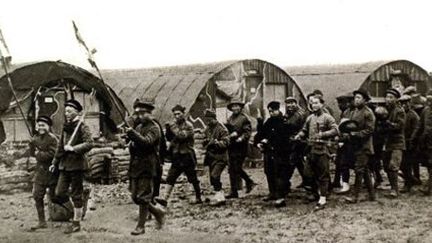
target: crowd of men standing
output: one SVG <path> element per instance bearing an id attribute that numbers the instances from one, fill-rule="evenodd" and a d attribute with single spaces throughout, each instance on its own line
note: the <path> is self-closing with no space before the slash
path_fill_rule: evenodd
<path id="1" fill-rule="evenodd" d="M 256 135 L 252 136 L 251 118 L 243 112 L 245 104 L 239 100 L 232 100 L 227 107 L 232 113 L 225 124 L 217 120 L 215 111 L 211 109 L 205 110 L 204 117 L 206 127 L 203 132 L 205 153 L 204 165 L 209 167 L 209 180 L 215 194 L 209 205 L 218 206 L 225 204 L 226 199 L 238 199 L 240 181 L 245 180 L 247 194 L 257 185 L 242 167 L 251 144 L 260 149 L 264 158 L 264 167 L 269 193 L 263 200 L 271 202 L 277 207 L 286 207 L 286 197 L 292 190 L 291 180 L 296 168 L 303 181 L 298 187 L 307 190 L 307 201 L 316 202 L 315 210 L 324 209 L 330 192 L 345 193 L 350 191 L 350 170 L 354 170 L 355 178 L 351 197 L 347 197 L 347 201 L 353 203 L 359 202 L 361 189 L 366 186 L 369 200 L 376 200 L 375 191 L 383 182 L 381 171 L 383 167 L 391 186 L 388 197 L 397 198 L 401 192 L 410 192 L 413 186 L 421 184 L 419 173 L 420 163 L 428 168 L 429 177 L 423 194 L 432 195 L 432 92 L 423 97 L 416 93 L 415 88 L 409 87 L 402 93 L 393 87 L 386 91 L 385 104 L 372 103 L 368 92 L 360 89 L 336 98 L 342 115 L 336 120 L 333 112 L 325 103 L 322 92 L 317 90 L 307 96 L 308 104 L 307 109 L 302 109 L 294 97 L 285 98 L 284 107 L 277 101 L 271 101 L 267 106 L 269 116 L 266 120 L 258 119 Z M 138 223 L 131 235 L 145 234 L 145 225 L 150 213 L 155 217 L 158 229 L 163 226 L 170 196 L 180 175 L 184 173 L 195 190 L 195 199 L 190 204 L 203 204 L 200 184 L 196 170 L 197 163 L 194 140 L 194 127 L 186 118 L 186 108 L 177 104 L 171 109 L 174 119 L 163 127 L 151 114 L 155 107 L 151 100 L 137 100 L 133 106 L 134 111 L 125 128 L 130 154 L 129 182 L 132 199 L 139 207 Z M 52 120 L 47 117 L 37 117 L 38 133 L 31 141 L 31 154 L 36 157 L 37 165 L 33 191 L 39 222 L 33 229 L 46 228 L 43 198 L 47 188 L 52 201 L 62 205 L 72 204 L 75 209 L 71 227 L 65 233 L 80 232 L 80 221 L 83 216 L 83 181 L 85 169 L 85 155 L 92 147 L 91 135 L 80 114 L 83 109 L 80 103 L 74 100 L 70 100 L 65 103 L 66 117 L 63 131 L 59 140 L 51 132 Z M 163 163 L 166 157 L 172 162 L 166 180 L 167 186 L 163 194 L 159 195 Z M 230 190 L 226 197 L 223 190 L 221 174 L 228 167 Z M 399 190 L 398 182 L 399 170 L 405 180 L 404 189 Z M 336 163 L 336 171 L 332 181 L 330 170 L 331 160 Z"/>

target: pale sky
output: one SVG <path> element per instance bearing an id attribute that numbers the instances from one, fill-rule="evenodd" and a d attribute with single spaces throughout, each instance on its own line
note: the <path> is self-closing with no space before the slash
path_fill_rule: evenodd
<path id="1" fill-rule="evenodd" d="M 96 60 L 100 68 L 127 68 L 174 65 L 251 58 L 257 58 L 269 61 L 280 66 L 294 65 L 352 63 L 381 60 L 408 59 L 432 72 L 432 16 L 429 1 L 371 0 L 300 0 L 296 1 L 280 0 L 223 0 L 207 1 L 203 0 L 103 1 L 77 0 L 39 0 L 35 1 L 11 0 L 0 0 L 0 25 L 15 63 L 45 60 L 61 60 L 88 68 L 84 53 L 76 41 L 71 24 L 72 18 L 76 21 L 83 37 L 89 46 L 97 49 Z"/>

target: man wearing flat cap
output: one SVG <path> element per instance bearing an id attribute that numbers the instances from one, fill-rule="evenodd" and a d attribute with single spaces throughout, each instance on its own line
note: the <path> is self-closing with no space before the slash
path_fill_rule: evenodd
<path id="1" fill-rule="evenodd" d="M 271 101 L 267 106 L 270 117 L 265 121 L 261 130 L 256 136 L 257 145 L 264 154 L 264 173 L 265 173 L 268 185 L 269 195 L 263 201 L 274 201 L 275 207 L 282 207 L 286 206 L 285 197 L 288 192 L 289 186 L 287 183 L 287 175 L 284 173 L 287 172 L 288 162 L 286 158 L 289 154 L 286 154 L 287 140 L 286 132 L 285 119 L 280 109 L 280 102 L 276 101 Z"/>
<path id="2" fill-rule="evenodd" d="M 207 126 L 204 132 L 205 137 L 203 143 L 206 149 L 204 164 L 209 167 L 209 172 L 210 182 L 213 187 L 214 191 L 214 196 L 210 203 L 213 206 L 219 206 L 225 204 L 226 201 L 224 193 L 222 189 L 221 175 L 225 167 L 227 166 L 229 157 L 228 156 L 228 148 L 230 141 L 229 133 L 226 127 L 221 123 L 217 120 L 215 111 L 211 109 L 206 109 L 204 115 L 204 120 Z"/>
<path id="3" fill-rule="evenodd" d="M 228 148 L 229 159 L 228 168 L 230 179 L 230 185 L 231 189 L 230 194 L 225 198 L 238 198 L 238 187 L 242 178 L 246 183 L 246 193 L 250 193 L 255 185 L 253 181 L 243 169 L 242 167 L 247 155 L 249 141 L 252 129 L 250 120 L 242 111 L 245 103 L 238 99 L 233 99 L 227 106 L 228 110 L 232 111 L 232 115 L 227 120 L 226 126 L 230 134 L 230 144 Z"/>
<path id="4" fill-rule="evenodd" d="M 136 101 L 133 108 L 137 118 L 136 122 L 137 126 L 135 128 L 127 127 L 126 132 L 127 136 L 130 141 L 129 147 L 130 155 L 129 178 L 131 197 L 135 204 L 139 205 L 139 216 L 138 223 L 134 231 L 130 232 L 133 235 L 145 234 L 145 225 L 149 212 L 155 216 L 158 230 L 163 226 L 165 217 L 165 211 L 157 206 L 152 202 L 154 190 L 154 179 L 157 173 L 157 167 L 160 163 L 158 154 L 161 137 L 160 127 L 153 119 L 151 114 L 155 107 L 154 106 L 152 100 Z"/>
<path id="5" fill-rule="evenodd" d="M 417 137 L 420 124 L 420 118 L 417 114 L 412 108 L 412 102 L 411 104 L 412 96 L 405 94 L 400 97 L 399 100 L 406 114 L 405 128 L 404 133 L 406 145 L 406 149 L 403 153 L 403 156 L 401 164 L 401 168 L 404 178 L 404 187 L 401 191 L 401 193 L 408 193 L 410 192 L 415 180 L 414 177 L 414 171 L 413 163 L 418 159 L 416 156 L 416 151 Z"/>
<path id="6" fill-rule="evenodd" d="M 366 104 L 370 99 L 369 93 L 366 90 L 360 89 L 353 92 L 354 98 L 354 109 L 352 109 L 346 117 L 351 121 L 356 122 L 357 126 L 356 130 L 345 132 L 341 131 L 341 137 L 345 143 L 353 149 L 353 162 L 355 174 L 355 181 L 353 203 L 357 203 L 359 199 L 359 195 L 364 181 L 367 187 L 370 202 L 375 200 L 375 194 L 370 175 L 368 164 L 371 155 L 374 153 L 373 148 L 372 137 L 375 125 L 375 116 L 373 112 Z"/>
<path id="7" fill-rule="evenodd" d="M 185 115 L 186 108 L 180 105 L 177 105 L 171 109 L 174 117 L 174 121 L 166 124 L 166 139 L 169 144 L 169 149 L 171 157 L 171 165 L 166 179 L 167 185 L 165 193 L 163 197 L 155 200 L 160 200 L 161 204 L 166 206 L 175 184 L 179 176 L 183 173 L 187 176 L 188 181 L 192 184 L 195 191 L 195 200 L 191 204 L 197 204 L 202 203 L 201 196 L 200 182 L 199 182 L 196 171 L 196 157 L 194 149 L 194 129 L 192 124 L 186 120 Z"/>
<path id="8" fill-rule="evenodd" d="M 55 189 L 57 182 L 57 176 L 49 172 L 49 168 L 54 157 L 58 142 L 58 138 L 51 132 L 52 122 L 51 118 L 44 116 L 40 116 L 36 119 L 37 125 L 37 134 L 30 140 L 30 156 L 35 157 L 37 162 L 33 179 L 33 200 L 34 198 L 38 217 L 38 224 L 30 229 L 35 230 L 42 228 L 47 228 L 47 225 L 45 217 L 44 204 L 44 198 L 47 187 L 49 190 L 49 197 L 52 201 L 55 197 Z"/>
<path id="9" fill-rule="evenodd" d="M 71 227 L 69 227 L 64 233 L 72 233 L 80 231 L 80 224 L 83 214 L 83 187 L 84 171 L 86 170 L 87 163 L 85 155 L 92 148 L 93 144 L 90 128 L 81 120 L 79 116 L 83 109 L 83 108 L 79 102 L 75 100 L 69 100 L 65 102 L 65 122 L 61 136 L 58 145 L 55 157 L 50 168 L 51 171 L 58 169 L 60 173 L 56 190 L 56 198 L 60 204 L 69 203 L 69 196 L 68 192 L 70 186 L 71 190 L 70 194 L 74 207 L 74 216 Z"/>
<path id="10" fill-rule="evenodd" d="M 391 187 L 390 197 L 395 198 L 399 197 L 398 176 L 398 171 L 400 168 L 403 152 L 406 148 L 404 130 L 405 132 L 405 127 L 406 115 L 398 100 L 401 96 L 399 90 L 391 88 L 386 91 L 385 103 L 386 101 L 386 107 L 388 111 L 388 118 L 385 122 L 384 126 L 385 138 L 383 157 L 384 170 L 386 171 Z"/>

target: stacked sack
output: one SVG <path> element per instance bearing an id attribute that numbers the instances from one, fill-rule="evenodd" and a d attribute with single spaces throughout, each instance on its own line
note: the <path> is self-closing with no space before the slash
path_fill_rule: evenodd
<path id="1" fill-rule="evenodd" d="M 3 164 L 0 167 L 0 193 L 10 193 L 10 194 L 19 192 L 30 191 L 32 187 L 32 181 L 36 164 L 36 160 L 34 157 L 26 158 L 27 157 L 15 160 L 14 164 L 10 167 Z"/>
<path id="2" fill-rule="evenodd" d="M 117 148 L 119 149 L 115 149 L 113 153 L 114 155 L 113 159 L 112 164 L 117 167 L 117 171 L 119 180 L 124 182 L 128 180 L 128 174 L 130 159 L 130 154 L 128 148 Z"/>
<path id="3" fill-rule="evenodd" d="M 89 175 L 90 179 L 95 180 L 105 179 L 110 177 L 110 165 L 114 150 L 112 146 L 107 145 L 101 146 L 96 146 L 89 151 L 87 155 L 88 161 L 88 165 Z"/>

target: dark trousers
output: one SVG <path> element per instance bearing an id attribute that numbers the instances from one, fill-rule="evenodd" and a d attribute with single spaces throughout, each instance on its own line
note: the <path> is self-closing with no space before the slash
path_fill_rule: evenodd
<path id="1" fill-rule="evenodd" d="M 289 160 L 284 158 L 276 153 L 271 151 L 265 153 L 264 158 L 264 171 L 266 175 L 268 186 L 270 196 L 279 199 L 284 198 L 288 194 L 290 186 L 290 179 L 294 171 L 295 167 L 289 163 Z"/>
<path id="2" fill-rule="evenodd" d="M 220 191 L 222 188 L 221 175 L 227 163 L 225 161 L 221 160 L 216 160 L 211 162 L 210 161 L 209 170 L 210 178 L 210 182 L 213 187 L 215 191 Z"/>
<path id="3" fill-rule="evenodd" d="M 160 188 L 162 177 L 163 168 L 162 164 L 157 164 L 156 167 L 156 175 L 153 180 L 154 181 L 153 186 L 154 184 L 153 193 L 153 198 L 159 196 L 160 192 Z"/>
<path id="4" fill-rule="evenodd" d="M 366 154 L 362 151 L 355 154 L 354 159 L 355 182 L 354 195 L 357 199 L 363 185 L 363 179 L 367 187 L 369 195 L 372 197 L 374 193 L 373 187 L 370 175 L 368 164 L 370 160 L 370 155 Z"/>
<path id="5" fill-rule="evenodd" d="M 383 182 L 383 179 L 381 173 L 382 169 L 383 151 L 383 144 L 379 143 L 380 144 L 375 144 L 374 149 L 374 153 L 375 154 L 371 155 L 369 163 L 369 169 L 375 179 L 375 183 L 379 183 Z"/>
<path id="6" fill-rule="evenodd" d="M 79 208 L 83 207 L 83 182 L 84 172 L 80 170 L 77 171 L 60 171 L 60 175 L 58 181 L 58 183 L 55 190 L 55 194 L 57 199 L 61 204 L 69 201 L 69 196 L 68 191 L 71 186 L 70 196 L 75 208 Z"/>
<path id="7" fill-rule="evenodd" d="M 168 174 L 166 180 L 167 184 L 173 186 L 176 182 L 179 176 L 183 173 L 185 173 L 189 183 L 194 184 L 198 184 L 199 182 L 195 168 L 195 164 L 193 162 L 189 164 L 172 164 L 168 172 Z"/>
<path id="8" fill-rule="evenodd" d="M 416 160 L 415 155 L 415 151 L 411 150 L 407 150 L 403 152 L 403 155 L 400 169 L 403 173 L 403 175 L 405 183 L 405 187 L 410 188 L 413 186 L 414 182 L 414 169 L 413 165 L 415 160 Z"/>
<path id="9" fill-rule="evenodd" d="M 147 205 L 152 201 L 153 197 L 153 191 L 154 185 L 153 178 L 149 177 L 137 177 L 135 178 L 130 178 L 129 183 L 129 188 L 131 193 L 131 197 L 134 203 L 138 205 Z"/>
<path id="10" fill-rule="evenodd" d="M 243 164 L 246 158 L 245 154 L 238 153 L 234 153 L 230 152 L 229 155 L 228 169 L 230 181 L 231 193 L 236 195 L 239 188 L 240 181 L 241 179 L 245 180 L 246 184 L 250 184 L 253 183 L 251 179 L 247 173 L 243 170 Z"/>
<path id="11" fill-rule="evenodd" d="M 312 188 L 313 192 L 318 193 L 319 191 L 319 195 L 326 197 L 328 195 L 328 191 L 330 179 L 329 164 L 329 156 L 326 154 L 319 154 L 311 153 L 308 157 L 305 167 L 305 174 L 307 173 L 311 179 L 313 177 Z"/>

